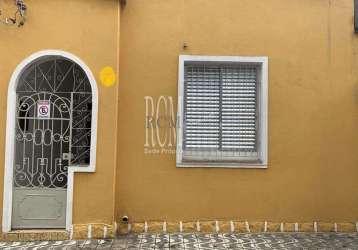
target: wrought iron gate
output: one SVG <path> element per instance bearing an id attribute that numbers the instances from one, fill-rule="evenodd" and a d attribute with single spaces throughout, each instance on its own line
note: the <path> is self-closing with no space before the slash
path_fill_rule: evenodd
<path id="1" fill-rule="evenodd" d="M 88 79 L 81 67 L 70 60 L 57 56 L 43 58 L 31 64 L 20 77 L 17 87 L 15 142 L 15 159 L 13 179 L 13 205 L 12 228 L 64 228 L 66 216 L 67 170 L 70 165 L 85 165 L 89 163 L 90 153 L 91 118 L 92 102 L 91 87 Z"/>

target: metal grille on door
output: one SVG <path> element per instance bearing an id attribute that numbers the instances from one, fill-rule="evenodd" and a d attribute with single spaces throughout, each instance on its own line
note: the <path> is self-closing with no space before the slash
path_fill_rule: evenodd
<path id="1" fill-rule="evenodd" d="M 65 220 L 67 176 L 68 167 L 72 165 L 85 165 L 89 163 L 90 153 L 90 146 L 92 103 L 91 87 L 88 79 L 82 68 L 72 61 L 57 56 L 44 58 L 31 64 L 20 77 L 17 87 L 17 100 L 15 152 L 13 208 L 12 228 L 65 228 Z"/>

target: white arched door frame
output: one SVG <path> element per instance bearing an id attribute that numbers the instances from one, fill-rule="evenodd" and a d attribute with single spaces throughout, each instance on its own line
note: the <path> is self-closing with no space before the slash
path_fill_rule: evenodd
<path id="1" fill-rule="evenodd" d="M 15 154 L 14 153 L 15 132 L 16 112 L 16 89 L 19 78 L 28 65 L 42 57 L 51 56 L 60 56 L 68 59 L 79 65 L 85 72 L 89 80 L 92 90 L 92 110 L 91 133 L 90 162 L 88 166 L 72 166 L 68 168 L 68 182 L 67 193 L 66 216 L 66 230 L 70 231 L 72 224 L 73 198 L 74 176 L 74 172 L 95 172 L 96 156 L 97 125 L 98 107 L 98 91 L 96 81 L 90 69 L 83 61 L 73 54 L 64 51 L 56 50 L 45 50 L 34 53 L 21 62 L 16 68 L 11 77 L 8 90 L 7 109 L 6 134 L 5 164 L 4 177 L 3 209 L 2 226 L 2 231 L 7 232 L 11 231 L 12 211 L 13 187 L 13 171 Z"/>

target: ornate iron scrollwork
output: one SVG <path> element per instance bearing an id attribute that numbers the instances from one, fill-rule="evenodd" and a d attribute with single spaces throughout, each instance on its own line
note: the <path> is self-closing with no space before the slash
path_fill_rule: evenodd
<path id="1" fill-rule="evenodd" d="M 52 57 L 34 63 L 27 68 L 20 78 L 17 88 L 17 101 L 15 155 L 14 182 L 15 187 L 67 188 L 67 176 L 68 166 L 89 164 L 90 154 L 91 117 L 92 113 L 92 96 L 90 83 L 86 75 L 78 65 L 66 59 L 59 57 Z M 39 103 L 46 106 L 40 107 L 48 113 L 39 115 Z"/>

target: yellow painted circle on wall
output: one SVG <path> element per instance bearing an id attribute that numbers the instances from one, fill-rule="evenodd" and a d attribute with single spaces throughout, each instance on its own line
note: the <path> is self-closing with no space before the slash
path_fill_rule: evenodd
<path id="1" fill-rule="evenodd" d="M 107 67 L 102 68 L 100 72 L 100 80 L 102 85 L 106 87 L 109 87 L 114 85 L 116 81 L 116 77 L 115 72 L 113 68 L 109 66 L 105 66 Z"/>

